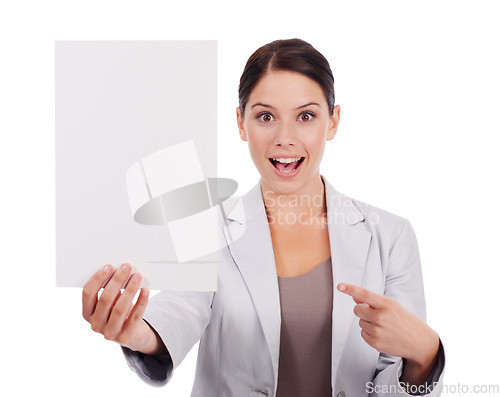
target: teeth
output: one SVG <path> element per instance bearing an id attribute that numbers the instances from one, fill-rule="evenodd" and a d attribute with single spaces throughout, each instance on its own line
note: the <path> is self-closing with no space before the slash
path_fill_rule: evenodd
<path id="1" fill-rule="evenodd" d="M 277 161 L 284 164 L 287 164 L 301 160 L 302 157 L 297 157 L 299 158 L 272 158 L 273 161 Z M 280 171 L 280 172 L 285 173 L 289 173 L 295 171 L 296 168 L 293 169 L 281 170 Z"/>
<path id="2" fill-rule="evenodd" d="M 281 163 L 291 163 L 297 161 L 298 161 L 302 158 L 300 157 L 296 158 L 274 158 L 271 160 L 277 161 Z"/>

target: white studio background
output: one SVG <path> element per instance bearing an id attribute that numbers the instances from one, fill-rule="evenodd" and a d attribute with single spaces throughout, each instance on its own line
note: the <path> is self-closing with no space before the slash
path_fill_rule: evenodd
<path id="1" fill-rule="evenodd" d="M 447 357 L 445 385 L 499 385 L 496 299 L 500 264 L 496 253 L 499 216 L 498 158 L 500 70 L 498 9 L 496 1 L 428 1 L 410 2 L 391 1 L 227 2 L 169 3 L 162 1 L 17 1 L 0 5 L 0 131 L 2 267 L 1 309 L 2 377 L 0 394 L 21 396 L 48 393 L 53 396 L 164 395 L 183 397 L 190 394 L 195 365 L 197 346 L 192 350 L 166 387 L 158 390 L 143 383 L 127 367 L 118 346 L 92 332 L 81 316 L 81 289 L 55 289 L 54 64 L 54 40 L 218 40 L 219 66 L 218 84 L 219 176 L 233 178 L 241 183 L 240 195 L 258 181 L 244 142 L 239 140 L 235 119 L 237 84 L 246 59 L 257 47 L 275 39 L 299 37 L 309 41 L 329 59 L 336 79 L 336 98 L 341 107 L 341 121 L 336 138 L 329 144 L 321 170 L 335 187 L 343 193 L 410 219 L 419 240 L 428 307 L 428 323 L 441 334 Z M 197 111 L 191 108 L 172 117 L 188 117 Z"/>

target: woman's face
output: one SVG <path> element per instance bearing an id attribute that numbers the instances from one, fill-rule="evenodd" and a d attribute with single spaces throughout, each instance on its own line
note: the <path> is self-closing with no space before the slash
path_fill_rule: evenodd
<path id="1" fill-rule="evenodd" d="M 271 71 L 264 75 L 255 86 L 248 99 L 243 119 L 240 107 L 237 108 L 237 120 L 241 139 L 248 142 L 250 154 L 261 176 L 265 188 L 279 194 L 291 194 L 311 192 L 316 184 L 321 183 L 319 168 L 326 142 L 333 139 L 337 129 L 340 113 L 340 106 L 335 106 L 333 116 L 329 114 L 327 101 L 319 84 L 305 75 L 289 71 Z"/>

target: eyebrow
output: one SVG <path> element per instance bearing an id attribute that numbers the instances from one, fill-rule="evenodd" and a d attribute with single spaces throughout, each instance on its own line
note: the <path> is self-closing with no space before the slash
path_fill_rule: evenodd
<path id="1" fill-rule="evenodd" d="M 259 102 L 251 106 L 251 110 L 252 109 L 257 106 L 260 106 L 268 108 L 275 109 L 273 106 Z M 298 107 L 294 110 L 298 110 L 312 105 L 320 106 L 318 103 L 314 102 L 310 102 L 310 103 L 305 104 Z"/>

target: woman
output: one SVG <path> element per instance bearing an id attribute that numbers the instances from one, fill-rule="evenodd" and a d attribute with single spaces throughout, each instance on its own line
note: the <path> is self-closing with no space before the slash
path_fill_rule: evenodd
<path id="1" fill-rule="evenodd" d="M 248 143 L 251 156 L 261 176 L 260 182 L 227 212 L 230 234 L 242 236 L 234 241 L 228 237 L 228 247 L 220 252 L 217 292 L 161 292 L 147 306 L 148 292 L 144 287 L 135 305 L 131 302 L 140 285 L 141 274 L 133 275 L 121 296 L 120 288 L 130 274 L 130 265 L 126 264 L 116 271 L 109 265 L 94 275 L 83 289 L 83 315 L 95 331 L 121 344 L 129 365 L 145 380 L 155 384 L 165 384 L 192 346 L 200 340 L 198 360 L 192 396 L 364 396 L 407 395 L 405 390 L 420 395 L 439 396 L 444 366 L 444 352 L 438 336 L 425 322 L 425 304 L 417 243 L 412 227 L 406 219 L 350 198 L 336 191 L 318 171 L 326 143 L 335 137 L 340 117 L 340 107 L 334 103 L 333 75 L 326 59 L 308 43 L 294 39 L 275 41 L 260 48 L 250 57 L 240 80 L 237 122 L 241 138 Z M 112 274 L 99 300 L 96 294 Z"/>

